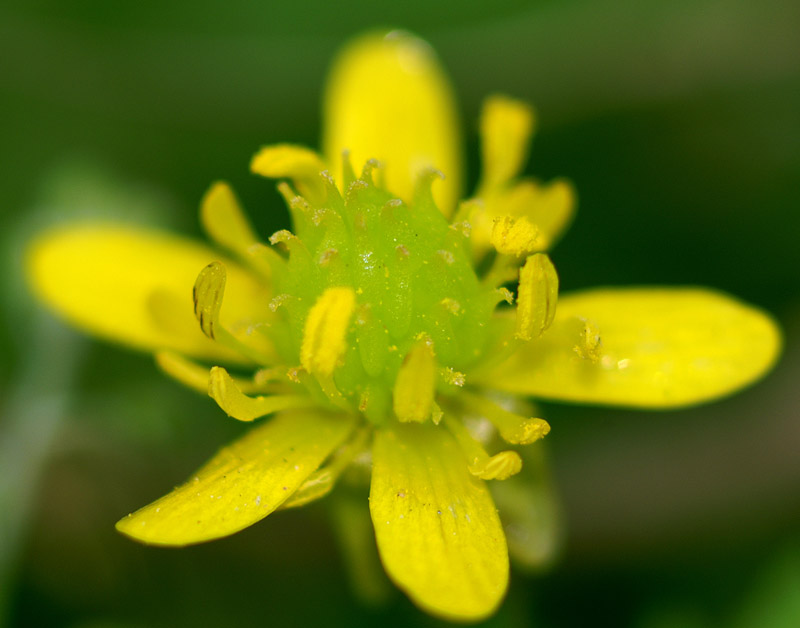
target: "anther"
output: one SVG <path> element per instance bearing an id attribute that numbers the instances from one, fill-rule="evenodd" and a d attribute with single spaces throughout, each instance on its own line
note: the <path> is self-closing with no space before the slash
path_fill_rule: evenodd
<path id="1" fill-rule="evenodd" d="M 518 453 L 513 451 L 502 451 L 490 457 L 483 448 L 472 436 L 460 420 L 446 416 L 445 425 L 455 438 L 465 455 L 470 473 L 484 480 L 504 480 L 519 472 L 522 467 L 522 461 Z"/>
<path id="2" fill-rule="evenodd" d="M 226 282 L 226 273 L 225 268 L 220 262 L 212 262 L 201 271 L 194 285 L 193 292 L 194 311 L 204 334 L 214 340 Z"/>
<path id="3" fill-rule="evenodd" d="M 523 445 L 532 443 L 540 439 L 549 433 L 550 427 L 546 421 L 540 418 L 529 418 L 513 413 L 502 408 L 483 396 L 471 393 L 465 390 L 460 393 L 465 399 L 470 411 L 480 415 L 489 420 L 497 429 L 503 439 L 510 443 Z"/>
<path id="4" fill-rule="evenodd" d="M 520 271 L 516 332 L 517 339 L 528 340 L 540 336 L 551 324 L 555 316 L 558 291 L 558 275 L 548 255 L 541 253 L 528 257 L 526 262 Z"/>
<path id="5" fill-rule="evenodd" d="M 314 403 L 310 396 L 281 395 L 249 397 L 243 393 L 237 384 L 223 367 L 213 367 L 210 372 L 208 380 L 208 393 L 228 415 L 238 420 L 248 422 L 260 417 L 280 411 L 292 408 L 305 407 Z"/>
<path id="6" fill-rule="evenodd" d="M 204 334 L 224 346 L 238 352 L 256 362 L 263 364 L 274 363 L 275 359 L 274 350 L 271 346 L 256 348 L 249 344 L 245 344 L 219 323 L 220 311 L 224 295 L 226 280 L 226 269 L 220 262 L 213 262 L 201 270 L 196 280 L 193 290 L 194 313 Z"/>
<path id="7" fill-rule="evenodd" d="M 347 348 L 346 339 L 351 317 L 355 308 L 355 294 L 351 287 L 334 287 L 326 289 L 309 311 L 306 319 L 300 355 L 302 364 L 308 372 L 317 375 L 330 376 Z"/>
<path id="8" fill-rule="evenodd" d="M 407 422 L 423 422 L 431 416 L 434 400 L 436 381 L 436 363 L 432 343 L 427 337 L 419 340 L 410 350 L 400 368 L 394 384 L 393 397 L 393 406 L 395 414 L 400 421 Z"/>
<path id="9" fill-rule="evenodd" d="M 525 216 L 515 219 L 510 216 L 504 216 L 494 220 L 490 239 L 492 244 L 499 253 L 519 257 L 529 254 L 538 249 L 537 244 L 540 233 L 538 228 Z"/>

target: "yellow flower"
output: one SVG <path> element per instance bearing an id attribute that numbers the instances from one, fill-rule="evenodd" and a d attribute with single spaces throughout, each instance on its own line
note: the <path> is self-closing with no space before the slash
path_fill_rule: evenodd
<path id="1" fill-rule="evenodd" d="M 349 46 L 335 65 L 325 99 L 324 156 L 293 144 L 264 147 L 250 166 L 259 175 L 286 180 L 278 186 L 290 209 L 294 230 L 274 233 L 269 246 L 259 242 L 227 184 L 214 183 L 201 204 L 202 226 L 225 253 L 172 235 L 111 225 L 71 226 L 43 234 L 30 248 L 29 277 L 40 298 L 73 323 L 103 337 L 154 352 L 160 367 L 176 379 L 211 396 L 228 415 L 245 422 L 276 414 L 221 451 L 182 486 L 117 523 L 119 531 L 146 544 L 181 546 L 223 537 L 247 527 L 281 507 L 299 506 L 327 494 L 350 463 L 371 454 L 370 508 L 380 557 L 389 576 L 420 608 L 449 619 L 474 620 L 491 615 L 505 595 L 509 569 L 507 542 L 485 480 L 504 480 L 521 470 L 522 458 L 515 448 L 487 451 L 487 429 L 512 445 L 528 446 L 550 432 L 545 420 L 522 413 L 513 396 L 648 408 L 680 407 L 724 396 L 756 380 L 773 365 L 782 341 L 769 316 L 728 296 L 702 288 L 604 288 L 559 297 L 557 272 L 547 252 L 572 218 L 576 195 L 565 180 L 544 184 L 519 177 L 535 120 L 529 106 L 500 96 L 488 99 L 481 118 L 483 174 L 474 198 L 459 203 L 462 168 L 458 124 L 449 86 L 427 44 L 405 34 L 367 35 Z M 251 371 L 252 377 L 233 377 L 220 363 Z"/>

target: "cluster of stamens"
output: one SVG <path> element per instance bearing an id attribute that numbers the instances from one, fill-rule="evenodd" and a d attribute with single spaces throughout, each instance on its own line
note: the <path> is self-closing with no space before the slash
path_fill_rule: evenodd
<path id="1" fill-rule="evenodd" d="M 430 169 L 419 177 L 414 197 L 407 202 L 391 194 L 382 186 L 380 165 L 372 159 L 356 177 L 345 154 L 341 186 L 325 171 L 278 184 L 292 216 L 293 231 L 283 230 L 271 235 L 269 246 L 257 242 L 227 185 L 217 184 L 204 199 L 203 222 L 216 239 L 249 263 L 271 286 L 267 317 L 241 334 L 218 321 L 227 277 L 224 266 L 216 261 L 201 271 L 194 288 L 195 312 L 204 334 L 262 366 L 251 380 L 234 377 L 218 366 L 206 378 L 209 393 L 229 415 L 247 421 L 285 409 L 314 405 L 362 415 L 374 426 L 393 421 L 444 424 L 464 449 L 471 470 L 479 477 L 500 479 L 516 473 L 522 464 L 517 454 L 508 450 L 490 457 L 461 421 L 471 413 L 489 421 L 504 440 L 517 444 L 531 443 L 550 431 L 545 420 L 517 415 L 469 384 L 471 375 L 504 360 L 522 343 L 538 338 L 553 322 L 559 281 L 548 255 L 537 251 L 538 228 L 524 217 L 496 217 L 486 237 L 492 247 L 473 246 L 471 220 L 486 220 L 479 200 L 464 201 L 449 221 L 436 205 L 431 187 L 442 174 Z M 204 376 L 175 356 L 161 356 L 162 368 L 201 389 Z"/>

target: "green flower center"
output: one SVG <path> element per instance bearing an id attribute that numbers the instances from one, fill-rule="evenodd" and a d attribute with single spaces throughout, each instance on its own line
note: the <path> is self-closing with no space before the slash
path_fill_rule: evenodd
<path id="1" fill-rule="evenodd" d="M 269 332 L 279 352 L 288 363 L 300 363 L 313 374 L 325 393 L 339 395 L 347 404 L 378 424 L 398 410 L 397 386 L 411 386 L 404 392 L 412 406 L 417 395 L 425 397 L 425 386 L 432 388 L 463 384 L 463 375 L 485 352 L 493 309 L 501 298 L 495 285 L 482 285 L 471 262 L 468 224 L 450 224 L 434 204 L 430 187 L 439 173 L 432 171 L 420 179 L 413 202 L 406 204 L 373 181 L 374 162 L 368 162 L 359 178 L 345 172 L 343 196 L 331 178 L 323 175 L 324 190 L 307 198 L 295 195 L 285 184 L 282 189 L 291 210 L 295 232 L 280 231 L 270 241 L 288 249 L 285 271 L 276 273 L 272 306 L 280 316 Z M 426 416 L 411 416 L 406 420 L 425 420 Z"/>

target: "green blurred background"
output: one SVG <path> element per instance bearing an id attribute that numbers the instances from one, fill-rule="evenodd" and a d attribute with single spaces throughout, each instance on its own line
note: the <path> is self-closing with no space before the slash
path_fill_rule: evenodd
<path id="1" fill-rule="evenodd" d="M 209 1 L 6 0 L 0 7 L 0 239 L 0 299 L 0 625 L 101 627 L 438 625 L 394 591 L 382 605 L 365 605 L 351 592 L 325 503 L 275 516 L 229 539 L 177 552 L 142 547 L 116 535 L 113 522 L 179 483 L 215 449 L 240 431 L 212 403 L 161 377 L 147 357 L 89 340 L 59 323 L 34 305 L 22 281 L 21 255 L 26 239 L 43 226 L 87 216 L 161 225 L 199 236 L 195 210 L 209 182 L 223 177 L 235 186 L 263 236 L 286 225 L 286 212 L 272 185 L 247 173 L 249 158 L 260 145 L 281 140 L 317 144 L 321 86 L 332 55 L 347 38 L 366 28 L 394 26 L 415 30 L 437 48 L 460 97 L 472 185 L 478 174 L 477 116 L 483 95 L 499 90 L 535 103 L 540 123 L 528 172 L 544 179 L 565 175 L 575 182 L 580 198 L 577 221 L 553 255 L 565 290 L 605 284 L 700 284 L 718 287 L 774 312 L 786 332 L 783 361 L 769 378 L 731 399 L 688 411 L 651 413 L 543 405 L 553 429 L 547 443 L 568 533 L 558 563 L 542 573 L 514 572 L 508 600 L 489 626 L 800 627 L 800 341 L 800 45 L 800 5 L 790 0 L 638 0 L 519 0 L 381 3 Z"/>

